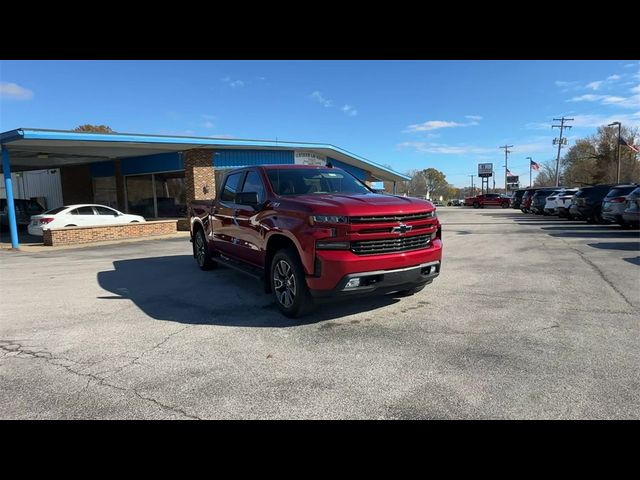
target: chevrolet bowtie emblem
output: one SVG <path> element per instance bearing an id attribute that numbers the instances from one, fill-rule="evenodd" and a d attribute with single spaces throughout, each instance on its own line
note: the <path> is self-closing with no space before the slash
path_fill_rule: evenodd
<path id="1" fill-rule="evenodd" d="M 393 228 L 391 232 L 403 234 L 407 232 L 412 230 L 412 228 L 414 227 L 403 224 L 401 224 L 398 226 Z"/>

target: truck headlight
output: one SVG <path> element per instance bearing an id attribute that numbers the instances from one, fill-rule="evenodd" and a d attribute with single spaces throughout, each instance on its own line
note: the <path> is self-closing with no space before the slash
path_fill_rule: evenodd
<path id="1" fill-rule="evenodd" d="M 317 223 L 330 224 L 345 224 L 349 221 L 347 216 L 339 216 L 321 215 L 309 216 L 311 226 Z"/>

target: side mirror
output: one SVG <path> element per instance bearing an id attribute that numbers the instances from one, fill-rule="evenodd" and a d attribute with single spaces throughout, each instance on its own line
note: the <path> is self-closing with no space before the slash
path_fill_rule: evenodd
<path id="1" fill-rule="evenodd" d="M 259 205 L 258 198 L 258 192 L 242 192 L 236 194 L 235 199 L 235 203 L 241 205 L 247 205 L 255 208 Z"/>

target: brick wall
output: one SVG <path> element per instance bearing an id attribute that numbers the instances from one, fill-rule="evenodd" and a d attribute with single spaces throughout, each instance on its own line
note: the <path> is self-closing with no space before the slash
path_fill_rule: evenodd
<path id="1" fill-rule="evenodd" d="M 70 245 L 122 239 L 154 236 L 171 234 L 177 231 L 177 220 L 167 220 L 165 221 L 155 221 L 117 225 L 109 225 L 89 227 L 69 227 L 54 229 L 48 229 L 44 230 L 44 245 L 51 246 Z"/>
<path id="2" fill-rule="evenodd" d="M 184 162 L 186 190 L 186 198 L 187 202 L 194 200 L 205 200 L 214 198 L 216 189 L 214 171 L 212 158 L 215 151 L 204 149 L 194 149 L 184 152 Z"/>

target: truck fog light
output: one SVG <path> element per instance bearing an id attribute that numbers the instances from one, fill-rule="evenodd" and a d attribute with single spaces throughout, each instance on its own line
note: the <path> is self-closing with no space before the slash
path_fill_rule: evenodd
<path id="1" fill-rule="evenodd" d="M 359 278 L 354 278 L 349 280 L 345 286 L 345 288 L 354 288 L 360 286 L 360 278 L 358 277 Z"/>

